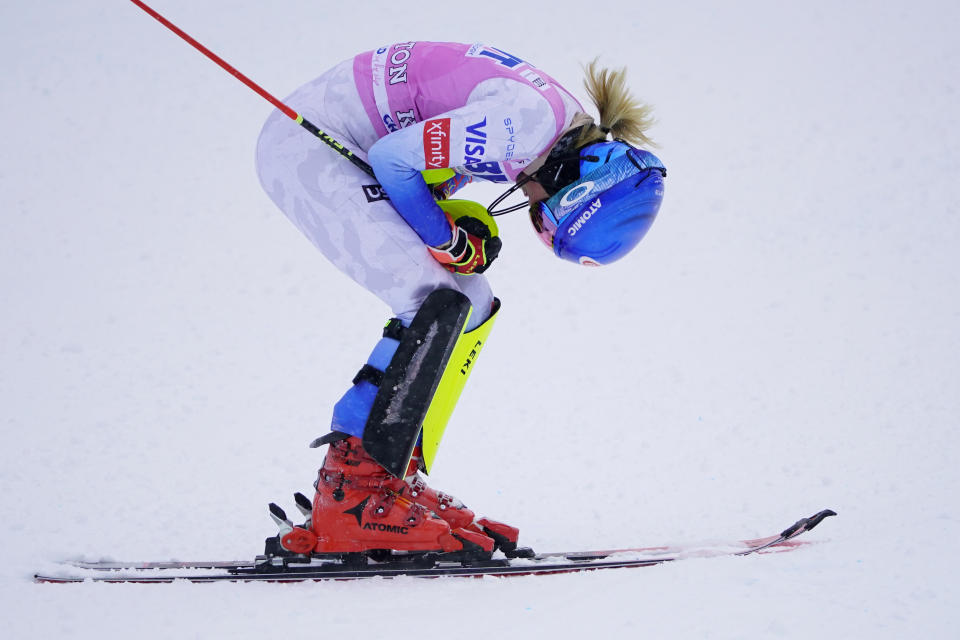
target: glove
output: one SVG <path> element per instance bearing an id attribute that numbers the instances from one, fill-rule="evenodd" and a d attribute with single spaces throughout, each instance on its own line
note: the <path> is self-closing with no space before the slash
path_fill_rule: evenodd
<path id="1" fill-rule="evenodd" d="M 451 224 L 453 235 L 451 241 L 442 247 L 427 247 L 434 258 L 450 271 L 461 274 L 482 274 L 497 257 L 503 243 L 482 220 L 471 216 L 462 216 L 454 220 L 447 214 Z"/>

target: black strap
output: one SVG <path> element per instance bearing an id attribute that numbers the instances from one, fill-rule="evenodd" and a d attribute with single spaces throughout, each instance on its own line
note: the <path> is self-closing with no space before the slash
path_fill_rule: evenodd
<path id="1" fill-rule="evenodd" d="M 398 318 L 391 318 L 384 327 L 382 337 L 393 339 L 399 341 L 401 340 L 405 328 L 402 323 Z"/>
<path id="2" fill-rule="evenodd" d="M 368 363 L 363 365 L 351 382 L 355 385 L 362 381 L 367 381 L 374 385 L 379 387 L 383 381 L 384 372 Z M 383 330 L 383 337 L 400 341 L 405 330 L 405 328 L 398 318 L 391 318 L 386 324 Z"/>
<path id="3" fill-rule="evenodd" d="M 350 434 L 334 431 L 331 432 L 323 436 L 317 438 L 309 444 L 310 448 L 317 448 L 324 445 L 344 440 L 350 438 Z"/>
<path id="4" fill-rule="evenodd" d="M 354 385 L 358 384 L 361 381 L 367 381 L 379 387 L 383 381 L 384 372 L 376 368 L 369 364 L 364 364 L 355 376 L 352 381 Z"/>

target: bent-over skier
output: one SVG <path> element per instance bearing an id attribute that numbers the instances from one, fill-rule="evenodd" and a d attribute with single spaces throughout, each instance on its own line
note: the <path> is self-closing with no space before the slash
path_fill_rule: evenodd
<path id="1" fill-rule="evenodd" d="M 595 122 L 578 100 L 542 70 L 490 45 L 404 41 L 357 55 L 297 89 L 284 101 L 373 168 L 377 181 L 324 146 L 277 110 L 267 119 L 259 138 L 255 159 L 261 183 L 275 204 L 333 264 L 389 306 L 393 316 L 348 390 L 334 408 L 330 433 L 313 444 L 330 446 L 318 475 L 307 525 L 281 530 L 281 546 L 293 553 L 334 553 L 385 550 L 444 552 L 515 552 L 518 529 L 475 514 L 457 499 L 427 486 L 420 472 L 429 470 L 449 416 L 500 307 L 484 274 L 502 247 L 496 226 L 485 207 L 449 196 L 474 179 L 513 184 L 504 196 L 521 188 L 528 202 L 502 211 L 527 207 L 536 233 L 558 258 L 585 265 L 603 265 L 623 257 L 643 238 L 660 208 L 665 170 L 657 156 L 636 146 L 648 144 L 649 108 L 633 99 L 625 87 L 623 72 L 588 66 L 585 85 L 600 118 Z"/>

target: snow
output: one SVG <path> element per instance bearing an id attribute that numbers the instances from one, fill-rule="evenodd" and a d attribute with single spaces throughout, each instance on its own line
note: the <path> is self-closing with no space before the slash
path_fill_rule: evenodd
<path id="1" fill-rule="evenodd" d="M 488 515 L 520 526 L 525 542 L 543 551 L 764 536 L 827 506 L 840 513 L 807 536 L 823 543 L 776 556 L 694 560 L 656 568 L 534 578 L 261 585 L 36 585 L 31 574 L 61 559 L 247 559 L 274 530 L 265 506 L 275 500 L 292 512 L 294 491 L 309 491 L 321 454 L 306 445 L 326 430 L 332 406 L 368 352 L 389 312 L 319 256 L 262 194 L 253 170 L 253 142 L 272 107 L 131 4 L 36 1 L 0 7 L 3 143 L 0 148 L 0 417 L 5 439 L 0 455 L 3 635 L 12 638 L 190 638 L 402 633 L 463 638 L 639 635 L 686 638 L 956 637 L 957 607 L 958 378 L 960 142 L 956 3 L 787 2 L 689 3 L 450 3 L 424 7 L 382 2 L 348 3 L 156 0 L 154 7 L 277 96 L 358 51 L 405 39 L 485 40 L 532 60 L 579 93 L 580 65 L 598 54 L 607 65 L 629 64 L 631 86 L 657 108 L 654 135 L 669 171 L 662 214 L 639 250 L 617 265 L 597 270 L 560 263 L 543 250 L 521 214 L 500 219 L 505 248 L 489 276 L 504 309 L 446 435 L 431 482 Z M 488 203 L 498 190 L 473 186 L 466 194 Z"/>

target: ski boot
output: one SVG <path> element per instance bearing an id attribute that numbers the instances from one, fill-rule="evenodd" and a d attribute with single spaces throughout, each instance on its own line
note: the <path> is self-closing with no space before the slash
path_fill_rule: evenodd
<path id="1" fill-rule="evenodd" d="M 535 553 L 529 548 L 518 548 L 519 529 L 485 517 L 477 519 L 474 512 L 454 496 L 435 490 L 428 486 L 419 471 L 424 469 L 421 447 L 417 446 L 414 450 L 404 478 L 406 492 L 403 494 L 418 505 L 424 507 L 447 522 L 452 529 L 462 529 L 487 536 L 494 540 L 494 548 L 502 551 L 508 557 L 531 557 Z"/>
<path id="2" fill-rule="evenodd" d="M 325 460 L 319 472 L 309 521 L 306 525 L 293 527 L 281 524 L 280 543 L 283 549 L 295 554 L 340 554 L 381 550 L 443 553 L 454 557 L 459 551 L 476 558 L 489 557 L 494 549 L 494 540 L 477 529 L 454 526 L 404 495 L 409 489 L 404 480 L 394 477 L 364 451 L 358 438 L 350 437 L 330 444 Z"/>

